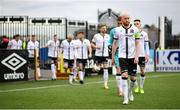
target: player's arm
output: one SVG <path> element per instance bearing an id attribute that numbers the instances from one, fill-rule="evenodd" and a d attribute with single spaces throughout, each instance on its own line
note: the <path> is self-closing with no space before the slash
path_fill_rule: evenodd
<path id="1" fill-rule="evenodd" d="M 88 52 L 89 50 L 89 58 L 93 57 L 92 56 L 92 49 L 89 41 Z"/>
<path id="2" fill-rule="evenodd" d="M 49 45 L 47 43 L 44 47 L 44 48 L 48 48 Z"/>
<path id="3" fill-rule="evenodd" d="M 101 48 L 96 45 L 96 37 L 94 36 L 91 43 L 91 47 L 97 49 Z"/>
<path id="4" fill-rule="evenodd" d="M 112 63 L 115 63 L 115 59 L 114 56 L 115 58 L 115 53 L 117 49 L 118 44 L 117 46 L 118 42 L 118 33 L 115 32 L 113 39 L 114 39 L 112 45 Z"/>
<path id="5" fill-rule="evenodd" d="M 112 47 L 112 63 L 115 63 L 115 53 L 117 49 L 117 44 L 118 40 L 115 39 L 113 42 Z"/>
<path id="6" fill-rule="evenodd" d="M 77 58 L 77 53 L 78 55 L 77 49 L 77 45 L 73 45 L 74 57 L 76 60 Z"/>
<path id="7" fill-rule="evenodd" d="M 44 48 L 48 48 L 50 46 L 51 42 L 52 41 L 48 41 L 48 42 L 44 47 Z"/>
<path id="8" fill-rule="evenodd" d="M 145 38 L 145 44 L 144 42 L 145 46 L 145 59 L 147 63 L 149 60 L 149 42 L 148 35 L 146 35 Z"/>
<path id="9" fill-rule="evenodd" d="M 140 44 L 140 39 L 139 41 L 140 37 L 140 33 L 138 32 L 136 33 L 135 34 L 135 42 L 136 50 L 134 63 L 136 63 L 136 65 L 139 61 L 139 57 L 141 49 Z"/>
<path id="10" fill-rule="evenodd" d="M 91 44 L 92 48 L 96 48 L 96 43 L 95 42 L 91 42 Z"/>
<path id="11" fill-rule="evenodd" d="M 114 32 L 115 34 L 114 29 L 113 29 L 111 30 L 109 36 L 110 34 L 110 37 L 108 41 L 108 45 L 111 45 L 111 47 L 114 40 Z"/>
<path id="12" fill-rule="evenodd" d="M 64 42 L 63 40 L 59 46 L 59 51 L 61 55 L 63 52 L 64 46 Z"/>

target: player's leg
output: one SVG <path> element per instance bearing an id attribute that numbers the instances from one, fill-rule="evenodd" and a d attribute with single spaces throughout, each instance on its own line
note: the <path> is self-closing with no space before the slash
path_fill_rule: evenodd
<path id="1" fill-rule="evenodd" d="M 68 69 L 68 61 L 65 59 L 63 59 L 63 65 L 64 71 L 67 75 Z"/>
<path id="2" fill-rule="evenodd" d="M 134 91 L 135 93 L 139 93 L 139 84 L 137 79 L 135 82 L 135 86 L 134 84 L 135 88 Z M 139 61 L 138 65 L 141 67 L 142 62 L 141 57 L 139 57 Z"/>
<path id="3" fill-rule="evenodd" d="M 83 69 L 82 74 L 83 79 L 83 83 L 84 83 L 85 71 L 85 67 L 87 63 L 87 59 L 84 59 L 82 63 L 83 68 L 82 66 Z"/>
<path id="4" fill-rule="evenodd" d="M 74 71 L 74 67 L 73 69 L 74 65 L 74 60 L 68 60 L 68 66 L 70 69 L 69 82 L 71 84 L 73 84 L 74 73 L 73 75 Z"/>
<path id="5" fill-rule="evenodd" d="M 134 91 L 135 93 L 139 93 L 139 89 L 138 80 L 136 80 L 135 83 L 135 87 Z"/>
<path id="6" fill-rule="evenodd" d="M 144 94 L 144 90 L 143 87 L 144 89 L 145 76 L 145 58 L 143 57 L 141 58 L 142 62 L 140 66 L 141 75 L 140 76 L 140 93 L 143 94 Z"/>
<path id="7" fill-rule="evenodd" d="M 55 58 L 51 58 L 50 56 L 51 69 L 52 75 L 52 80 L 56 80 L 56 69 L 55 62 Z"/>
<path id="8" fill-rule="evenodd" d="M 74 74 L 73 72 L 74 76 L 73 80 L 74 78 L 74 81 L 78 82 L 76 81 L 78 81 L 77 78 L 78 71 L 77 66 L 77 59 L 75 59 L 74 62 Z"/>
<path id="9" fill-rule="evenodd" d="M 138 64 L 134 64 L 134 59 L 129 59 L 128 64 L 129 62 L 129 68 L 130 66 L 129 71 L 131 76 L 130 81 L 129 94 L 129 99 L 130 101 L 134 101 L 133 91 L 132 93 L 133 88 L 135 85 L 136 79 L 137 65 Z"/>
<path id="10" fill-rule="evenodd" d="M 125 104 L 125 105 L 129 103 L 128 92 L 128 80 L 127 82 L 128 78 L 128 67 L 127 69 L 128 65 L 126 64 L 128 64 L 126 59 L 122 58 L 120 58 L 119 60 L 120 64 L 119 62 L 121 70 L 121 76 L 122 82 L 121 80 L 122 86 L 123 100 L 123 104 Z"/>
<path id="11" fill-rule="evenodd" d="M 38 73 L 38 77 L 41 77 L 40 64 L 39 66 L 40 61 L 38 57 L 38 69 L 37 67 Z"/>
<path id="12" fill-rule="evenodd" d="M 126 71 L 122 71 L 121 78 L 122 76 L 122 85 L 123 99 L 123 104 L 128 104 L 129 102 L 128 93 L 129 95 L 128 86 L 128 72 Z"/>
<path id="13" fill-rule="evenodd" d="M 106 59 L 106 58 L 101 59 L 103 60 L 103 75 L 104 83 L 104 87 L 105 89 L 109 89 L 108 84 L 109 75 L 108 72 L 108 63 Z"/>
<path id="14" fill-rule="evenodd" d="M 116 79 L 118 91 L 117 94 L 118 92 L 118 96 L 122 96 L 122 85 L 121 81 L 122 81 L 121 75 L 121 71 L 120 68 L 118 55 L 116 56 L 115 54 L 115 63 L 117 74 L 116 75 Z"/>
<path id="15" fill-rule="evenodd" d="M 82 85 L 84 80 L 83 69 L 83 64 L 82 60 L 78 60 L 79 73 L 80 82 Z"/>
<path id="16" fill-rule="evenodd" d="M 65 72 L 66 74 L 69 67 L 69 60 L 65 59 L 64 60 L 64 66 Z M 73 78 L 73 74 L 70 73 L 69 76 L 69 84 L 72 84 Z"/>

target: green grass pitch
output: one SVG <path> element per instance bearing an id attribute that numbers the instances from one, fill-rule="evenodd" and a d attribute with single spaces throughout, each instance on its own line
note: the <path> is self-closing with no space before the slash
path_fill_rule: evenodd
<path id="1" fill-rule="evenodd" d="M 56 109 L 140 109 L 169 109 L 171 108 L 176 109 L 180 108 L 180 73 L 147 73 L 146 76 L 145 86 L 144 91 L 145 89 L 145 94 L 134 94 L 135 98 L 134 102 L 132 102 L 128 105 L 122 105 L 122 97 L 117 97 L 117 91 L 115 79 L 115 76 L 110 75 L 109 90 L 105 90 L 103 87 L 102 77 L 101 75 L 97 76 L 85 77 L 85 84 L 81 86 L 78 82 L 74 85 L 69 85 L 67 80 L 47 81 L 24 81 L 16 82 L 0 83 L 0 109 L 6 109 L 4 108 L 15 109 Z"/>

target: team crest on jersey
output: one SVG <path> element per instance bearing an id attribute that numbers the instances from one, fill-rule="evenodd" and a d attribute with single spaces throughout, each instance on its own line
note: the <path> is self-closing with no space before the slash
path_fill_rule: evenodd
<path id="1" fill-rule="evenodd" d="M 134 30 L 132 29 L 131 28 L 130 33 L 134 33 Z"/>

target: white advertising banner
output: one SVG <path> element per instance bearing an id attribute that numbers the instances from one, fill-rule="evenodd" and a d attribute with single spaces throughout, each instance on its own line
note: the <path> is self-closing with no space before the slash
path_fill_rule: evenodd
<path id="1" fill-rule="evenodd" d="M 180 72 L 180 49 L 171 49 L 169 50 L 161 50 L 156 52 L 156 71 L 159 72 Z"/>

